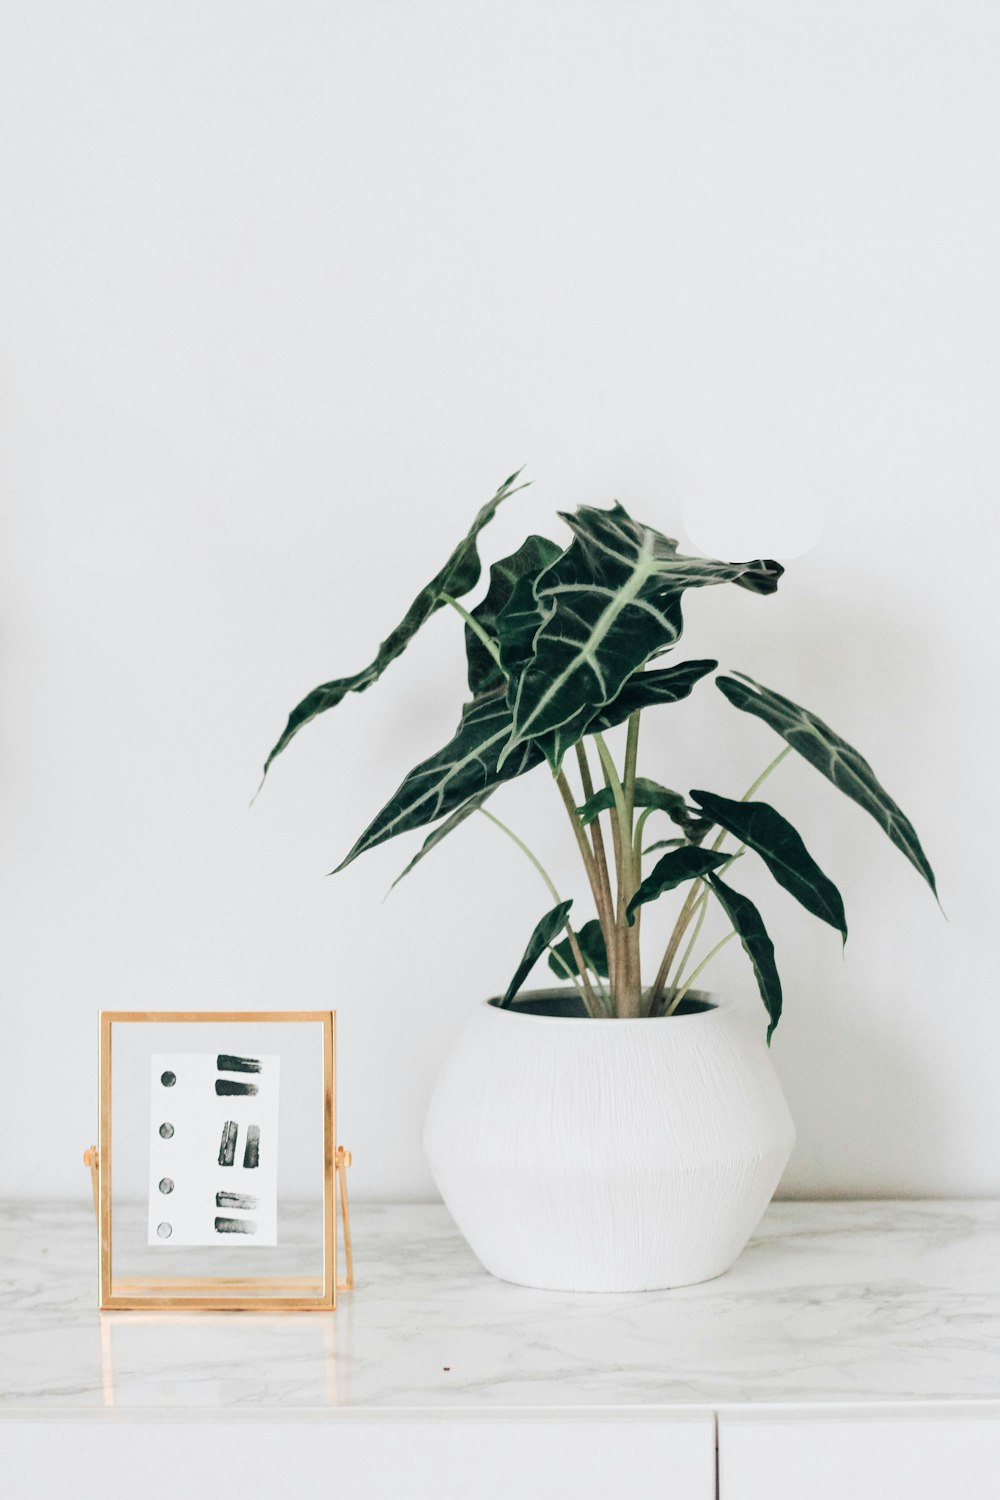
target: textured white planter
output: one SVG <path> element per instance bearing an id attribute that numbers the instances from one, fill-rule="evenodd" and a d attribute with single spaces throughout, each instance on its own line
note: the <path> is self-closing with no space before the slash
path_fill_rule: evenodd
<path id="1" fill-rule="evenodd" d="M 729 1003 L 712 1002 L 712 1008 L 655 1020 L 565 1019 L 479 1005 L 443 1066 L 426 1120 L 423 1143 L 436 1183 L 460 1230 L 485 1268 L 502 1279 L 542 1288 L 588 1291 L 631 1291 L 684 1285 L 717 1277 L 733 1263 L 756 1226 L 779 1181 L 794 1141 L 793 1123 L 763 1038 L 740 1023 Z M 536 992 L 521 999 L 533 1002 L 559 992 Z"/>

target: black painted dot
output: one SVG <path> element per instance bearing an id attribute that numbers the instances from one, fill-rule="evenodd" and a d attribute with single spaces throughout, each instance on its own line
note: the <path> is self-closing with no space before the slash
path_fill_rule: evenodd
<path id="1" fill-rule="evenodd" d="M 168 1239 L 172 1233 L 172 1227 L 170 1223 L 166 1222 L 160 1222 L 157 1227 L 157 1235 L 162 1239 Z"/>
<path id="2" fill-rule="evenodd" d="M 159 1128 L 159 1133 L 162 1138 L 167 1139 L 171 1138 L 174 1134 L 174 1127 L 168 1122 L 163 1122 Z"/>
<path id="3" fill-rule="evenodd" d="M 165 1087 L 172 1087 L 176 1082 L 176 1076 L 174 1072 L 167 1070 L 161 1074 L 161 1084 Z"/>
<path id="4" fill-rule="evenodd" d="M 170 1194 L 174 1189 L 174 1180 L 168 1177 L 164 1177 L 158 1184 L 159 1191 L 163 1194 Z"/>

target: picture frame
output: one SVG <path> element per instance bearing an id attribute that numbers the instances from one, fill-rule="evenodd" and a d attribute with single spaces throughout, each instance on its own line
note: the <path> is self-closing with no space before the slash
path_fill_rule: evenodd
<path id="1" fill-rule="evenodd" d="M 333 1311 L 337 1301 L 336 1177 L 339 1182 L 347 1274 L 340 1287 L 354 1284 L 345 1173 L 351 1155 L 336 1145 L 336 1015 L 335 1011 L 100 1011 L 99 1144 L 84 1154 L 93 1176 L 98 1232 L 98 1303 L 100 1310 Z M 235 1144 L 247 1098 L 261 1093 L 261 1099 L 249 1098 L 250 1114 L 271 1112 L 273 1155 L 260 1146 L 261 1182 L 274 1201 L 228 1191 L 206 1199 L 216 1177 L 230 1187 L 257 1178 L 239 1168 L 257 1167 L 260 1126 L 242 1126 L 247 1151 L 227 1177 L 221 1169 L 234 1166 L 234 1150 L 208 1161 L 206 1126 L 226 1114 L 223 1132 Z M 191 1199 L 194 1178 L 199 1202 L 205 1200 L 216 1227 L 240 1231 L 217 1236 L 196 1227 L 184 1238 L 174 1234 L 171 1222 Z M 200 1129 L 154 1128 L 157 1115 L 195 1108 Z M 292 1072 L 281 1138 L 277 1137 L 278 1064 Z M 165 1208 L 156 1196 L 158 1135 L 167 1143 L 171 1175 L 158 1181 Z M 307 1185 L 308 1202 L 283 1201 L 285 1177 Z M 202 1098 L 216 1065 L 219 1069 L 210 1103 Z M 141 1201 L 152 1172 L 147 1205 Z M 277 1233 L 282 1221 L 291 1232 Z"/>

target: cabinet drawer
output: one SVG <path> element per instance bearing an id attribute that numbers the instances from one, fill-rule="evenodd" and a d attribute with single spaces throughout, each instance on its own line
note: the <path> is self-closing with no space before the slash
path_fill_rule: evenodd
<path id="1" fill-rule="evenodd" d="M 142 1495 L 144 1500 L 211 1500 L 271 1500 L 280 1495 L 295 1495 L 296 1500 L 320 1500 L 339 1495 L 355 1500 L 472 1500 L 562 1500 L 604 1500 L 619 1494 L 638 1500 L 715 1500 L 715 1436 L 713 1415 L 620 1417 L 586 1411 L 471 1418 L 452 1415 L 318 1417 L 311 1421 L 149 1419 L 149 1415 L 0 1421 L 0 1469 L 6 1496 L 72 1495 L 74 1500 L 116 1500 L 119 1496 Z"/>
<path id="2" fill-rule="evenodd" d="M 894 1495 L 910 1500 L 982 1500 L 1000 1490 L 1000 1404 L 986 1403 L 982 1405 L 930 1406 L 918 1408 L 837 1408 L 821 1413 L 790 1410 L 784 1412 L 719 1414 L 720 1500 L 887 1500 Z"/>

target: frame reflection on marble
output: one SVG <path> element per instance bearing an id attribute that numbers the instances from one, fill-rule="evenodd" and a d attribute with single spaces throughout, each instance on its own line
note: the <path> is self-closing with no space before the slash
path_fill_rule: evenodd
<path id="1" fill-rule="evenodd" d="M 99 1235 L 99 1305 L 101 1309 L 332 1310 L 337 1304 L 335 1174 L 339 1170 L 345 1209 L 344 1178 L 335 1144 L 335 1013 L 331 1011 L 202 1012 L 103 1012 L 100 1016 L 100 1144 L 94 1158 Z M 193 1118 L 201 1145 L 176 1151 L 172 1117 Z M 200 1107 L 206 1091 L 213 1101 L 208 1112 Z M 225 1116 L 219 1141 L 214 1115 Z M 211 1200 L 207 1220 L 200 1199 Z M 157 1209 L 159 1191 L 167 1208 Z"/>

